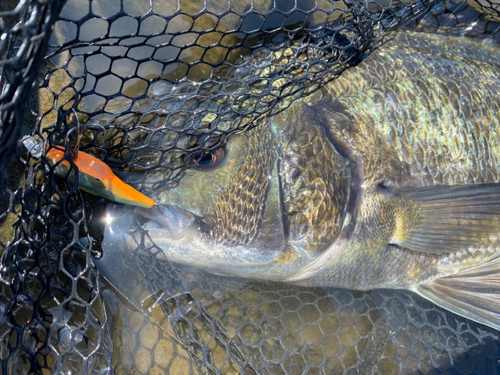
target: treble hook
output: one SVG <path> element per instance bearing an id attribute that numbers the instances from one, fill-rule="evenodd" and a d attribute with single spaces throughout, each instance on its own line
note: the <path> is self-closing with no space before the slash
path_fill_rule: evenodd
<path id="1" fill-rule="evenodd" d="M 73 160 L 77 159 L 81 140 L 82 136 L 82 131 L 80 121 L 75 109 L 72 108 L 73 116 L 76 120 L 76 126 L 71 128 L 67 133 L 65 139 L 65 145 L 67 144 L 70 138 L 71 132 L 72 134 L 75 130 L 76 132 L 76 138 L 74 142 L 70 144 L 69 148 L 70 154 Z M 73 119 L 71 119 L 71 122 L 73 122 Z M 68 117 L 72 115 L 70 113 L 70 115 Z"/>
<path id="2" fill-rule="evenodd" d="M 70 146 L 70 154 L 73 160 L 77 159 L 80 145 L 84 130 L 89 126 L 100 128 L 103 133 L 107 130 L 105 128 L 102 124 L 94 123 L 90 124 L 86 123 L 82 125 L 76 111 L 72 108 L 73 116 L 76 120 L 76 126 L 71 128 L 67 133 L 65 139 L 65 146 L 70 139 L 70 135 L 75 131 L 77 132 L 76 138 L 74 142 Z"/>

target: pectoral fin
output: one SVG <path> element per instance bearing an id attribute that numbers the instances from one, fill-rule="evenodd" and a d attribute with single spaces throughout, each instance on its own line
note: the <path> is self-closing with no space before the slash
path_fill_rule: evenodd
<path id="1" fill-rule="evenodd" d="M 500 234 L 500 184 L 485 184 L 483 185 L 440 186 L 436 187 L 397 191 L 387 189 L 383 190 L 386 195 L 395 201 L 397 207 L 395 236 L 390 243 L 416 251 L 432 253 L 450 253 L 480 246 Z"/>
<path id="2" fill-rule="evenodd" d="M 483 263 L 458 273 L 454 275 L 435 280 L 431 282 L 417 286 L 413 289 L 416 293 L 438 305 L 455 313 L 500 331 L 500 254 Z"/>

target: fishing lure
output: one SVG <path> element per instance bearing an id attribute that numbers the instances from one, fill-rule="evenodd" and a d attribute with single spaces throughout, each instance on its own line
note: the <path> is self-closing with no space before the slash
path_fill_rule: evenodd
<path id="1" fill-rule="evenodd" d="M 91 194 L 103 197 L 112 201 L 119 203 L 137 206 L 141 207 L 150 208 L 155 204 L 154 200 L 146 196 L 124 182 L 114 174 L 110 167 L 97 158 L 80 150 L 73 160 L 74 165 L 78 168 L 78 176 L 79 188 Z M 64 150 L 57 147 L 48 148 L 45 156 L 52 165 L 56 165 L 55 169 L 55 173 L 61 177 L 72 176 L 69 174 L 70 164 L 67 160 L 63 160 L 65 154 Z M 39 158 L 42 154 L 43 148 L 43 142 L 35 137 L 28 137 L 23 140 L 23 143 L 32 156 Z"/>

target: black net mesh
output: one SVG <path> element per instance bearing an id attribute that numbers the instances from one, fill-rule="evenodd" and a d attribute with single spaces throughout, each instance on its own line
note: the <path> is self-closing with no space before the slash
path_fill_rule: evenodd
<path id="1" fill-rule="evenodd" d="M 366 5 L 358 2 L 318 3 L 313 1 L 273 3 L 265 2 L 229 4 L 159 2 L 151 7 L 148 1 L 131 4 L 105 1 L 91 4 L 69 3 L 63 11 L 52 38 L 53 48 L 50 60 L 54 66 L 45 78 L 43 98 L 55 98 L 40 104 L 41 127 L 59 122 L 70 113 L 76 112 L 80 123 L 85 123 L 83 151 L 87 150 L 110 164 L 136 173 L 136 181 L 130 178 L 128 182 L 146 190 L 175 184 L 192 158 L 203 151 L 203 146 L 209 138 L 213 148 L 233 133 L 256 125 L 260 116 L 282 109 L 294 98 L 314 90 L 361 57 L 385 31 L 428 7 L 425 2 L 389 4 L 384 7 L 375 2 Z M 59 124 L 58 133 L 64 137 L 66 129 Z"/>
<path id="2" fill-rule="evenodd" d="M 45 157 L 35 158 L 19 143 L 20 135 L 35 135 L 52 145 L 65 146 L 68 163 L 74 145 L 106 162 L 124 180 L 154 198 L 159 189 L 173 188 L 194 163 L 234 134 L 258 126 L 262 118 L 286 109 L 293 100 L 311 93 L 365 57 L 391 30 L 403 27 L 421 31 L 499 40 L 498 3 L 491 1 L 361 1 L 283 0 L 223 1 L 101 0 L 37 1 L 3 1 L 0 5 L 0 126 L 1 210 L 0 348 L 1 374 L 48 373 L 249 374 L 291 374 L 498 373 L 499 332 L 445 311 L 409 292 L 328 290 L 220 278 L 165 262 L 154 255 L 116 263 L 117 270 L 128 276 L 127 285 L 103 280 L 94 266 L 93 256 L 99 257 L 102 226 L 98 221 L 107 202 L 78 190 L 78 175 L 72 167 L 65 178 L 56 175 L 54 165 Z M 127 298 L 119 293 L 128 288 Z"/>
<path id="3" fill-rule="evenodd" d="M 43 63 L 48 44 L 48 38 L 61 10 L 63 2 L 55 2 L 35 3 L 23 2 L 16 7 L 16 1 L 5 1 L 0 6 L 0 11 L 3 15 L 0 19 L 0 28 L 2 32 L 2 38 L 0 46 L 0 66 L 2 91 L 0 95 L 1 120 L 0 137 L 0 168 L 4 168 L 12 152 L 14 152 L 17 139 L 23 126 L 24 112 L 27 108 L 22 104 L 28 99 L 30 90 Z"/>

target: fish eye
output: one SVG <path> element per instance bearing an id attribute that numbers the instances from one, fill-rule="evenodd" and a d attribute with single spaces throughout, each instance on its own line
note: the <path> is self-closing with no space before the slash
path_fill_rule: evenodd
<path id="1" fill-rule="evenodd" d="M 188 164 L 190 166 L 196 169 L 205 171 L 214 169 L 220 165 L 224 161 L 227 154 L 227 151 L 225 145 L 214 150 L 201 152 L 193 156 Z"/>
<path id="2" fill-rule="evenodd" d="M 193 148 L 203 142 L 203 150 L 198 150 L 192 154 L 185 154 L 182 161 L 186 162 L 186 166 L 197 170 L 206 171 L 212 170 L 218 167 L 225 159 L 227 155 L 227 145 L 221 134 L 211 133 L 207 138 L 206 133 L 191 134 L 190 145 Z"/>

